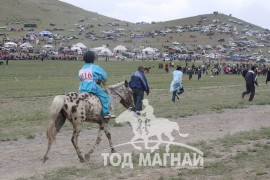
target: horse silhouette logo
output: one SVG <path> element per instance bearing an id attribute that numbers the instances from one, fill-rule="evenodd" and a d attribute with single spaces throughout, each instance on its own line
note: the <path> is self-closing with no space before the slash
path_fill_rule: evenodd
<path id="1" fill-rule="evenodd" d="M 149 103 L 147 99 L 143 99 L 143 104 L 145 108 L 141 113 L 141 115 L 137 115 L 134 111 L 128 110 L 125 111 L 117 117 L 115 121 L 118 123 L 129 122 L 132 127 L 134 135 L 130 142 L 133 146 L 134 148 L 138 150 L 142 150 L 142 146 L 137 146 L 136 143 L 144 143 L 144 148 L 149 150 L 153 152 L 157 149 L 159 149 L 159 146 L 163 143 L 167 144 L 166 147 L 166 152 L 169 152 L 171 144 L 175 144 L 173 135 L 172 134 L 174 130 L 178 132 L 178 134 L 182 137 L 186 137 L 189 135 L 180 133 L 180 130 L 178 124 L 165 118 L 158 118 L 154 116 L 154 109 Z M 168 141 L 163 141 L 162 136 L 163 135 L 164 135 L 170 140 Z M 148 143 L 155 143 L 155 145 L 150 147 Z M 155 137 L 157 138 L 157 140 L 150 140 Z M 142 142 L 137 140 L 142 139 Z"/>

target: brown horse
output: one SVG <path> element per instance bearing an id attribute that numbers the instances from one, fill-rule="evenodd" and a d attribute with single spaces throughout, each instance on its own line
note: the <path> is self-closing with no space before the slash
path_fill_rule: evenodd
<path id="1" fill-rule="evenodd" d="M 48 154 L 52 144 L 55 141 L 57 133 L 58 133 L 65 122 L 66 118 L 70 121 L 73 126 L 73 135 L 71 139 L 72 143 L 81 162 L 89 161 L 90 156 L 94 151 L 95 147 L 100 143 L 101 139 L 102 131 L 104 131 L 109 141 L 111 152 L 115 151 L 112 144 L 111 135 L 107 128 L 108 119 L 104 119 L 101 113 L 102 108 L 101 103 L 98 97 L 93 94 L 87 93 L 80 93 L 72 92 L 65 95 L 59 95 L 55 97 L 52 103 L 51 109 L 51 113 L 53 121 L 49 123 L 47 130 L 48 147 L 43 159 L 44 164 L 48 158 Z M 78 145 L 78 137 L 82 127 L 82 124 L 84 121 L 96 123 L 100 125 L 97 138 L 95 144 L 91 150 L 83 157 Z M 134 107 L 132 92 L 128 85 L 128 81 L 124 81 L 124 82 L 109 86 L 106 88 L 107 92 L 110 96 L 112 105 L 121 103 L 126 108 Z"/>
<path id="2" fill-rule="evenodd" d="M 149 65 L 148 67 L 144 67 L 145 72 L 148 73 L 150 72 L 151 67 Z"/>

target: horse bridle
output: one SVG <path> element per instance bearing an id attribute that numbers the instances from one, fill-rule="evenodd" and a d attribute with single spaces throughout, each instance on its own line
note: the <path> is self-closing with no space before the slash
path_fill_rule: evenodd
<path id="1" fill-rule="evenodd" d="M 128 107 L 129 103 L 129 102 L 123 98 L 124 97 L 120 95 L 122 94 L 120 94 L 113 89 L 109 89 L 112 91 L 121 98 L 120 103 L 122 102 L 125 107 L 128 108 L 130 107 Z M 98 81 L 101 83 L 98 85 L 102 84 L 104 89 L 106 90 L 104 91 L 108 91 L 108 88 L 106 87 L 108 87 L 104 81 Z"/>
<path id="2" fill-rule="evenodd" d="M 121 99 L 120 103 L 121 102 L 126 105 L 123 105 L 127 108 L 130 108 L 126 106 L 130 105 L 128 104 L 130 103 L 126 100 L 125 100 L 123 96 L 120 95 L 122 94 L 120 94 L 113 89 L 109 89 L 112 91 L 121 98 Z"/>

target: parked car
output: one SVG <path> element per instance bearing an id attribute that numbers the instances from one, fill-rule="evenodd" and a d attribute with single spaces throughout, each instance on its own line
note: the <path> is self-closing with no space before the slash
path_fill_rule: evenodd
<path id="1" fill-rule="evenodd" d="M 170 61 L 171 60 L 170 56 L 167 56 L 163 59 L 166 61 Z"/>

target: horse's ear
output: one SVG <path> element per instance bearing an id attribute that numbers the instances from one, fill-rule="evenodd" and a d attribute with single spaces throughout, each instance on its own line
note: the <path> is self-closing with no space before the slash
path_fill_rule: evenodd
<path id="1" fill-rule="evenodd" d="M 128 87 L 128 82 L 129 81 L 125 80 L 125 86 Z"/>

